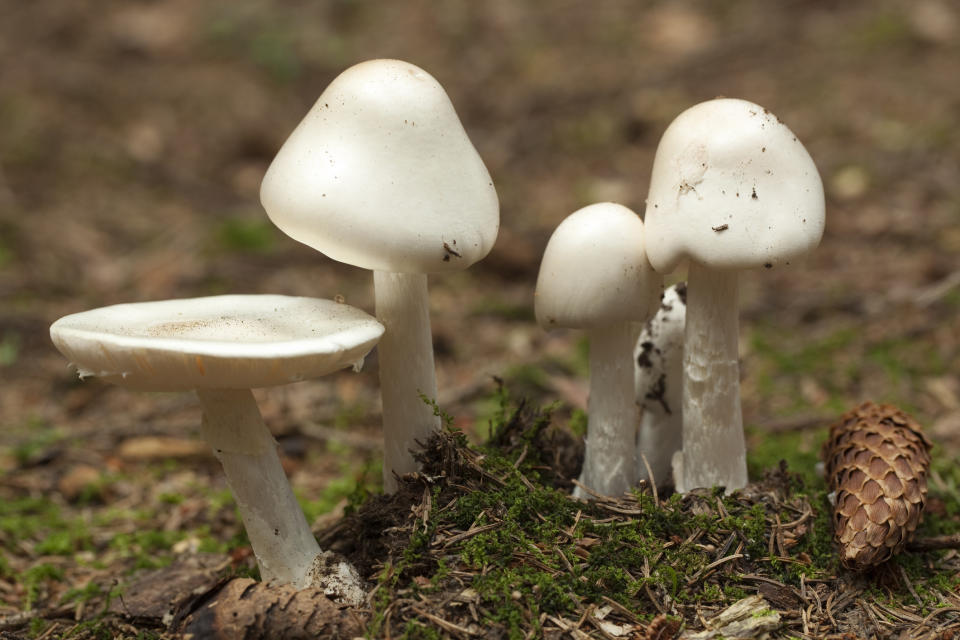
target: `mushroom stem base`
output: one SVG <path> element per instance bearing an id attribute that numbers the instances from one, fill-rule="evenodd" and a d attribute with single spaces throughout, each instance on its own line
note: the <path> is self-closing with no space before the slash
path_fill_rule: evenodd
<path id="1" fill-rule="evenodd" d="M 715 271 L 691 262 L 687 290 L 687 309 L 684 350 L 683 408 L 683 447 L 682 478 L 676 478 L 678 491 L 721 485 L 729 492 L 742 488 L 747 484 L 746 455 L 740 397 L 738 351 L 738 275 L 736 271 Z"/>
<path id="2" fill-rule="evenodd" d="M 222 464 L 227 480 L 237 504 L 250 542 L 259 564 L 262 580 L 293 584 L 298 590 L 312 585 L 309 573 L 320 550 L 283 470 L 276 449 L 276 443 L 264 423 L 251 390 L 197 390 L 203 412 L 201 432 Z"/>
<path id="3" fill-rule="evenodd" d="M 612 326 L 591 330 L 588 334 L 590 342 L 590 389 L 588 427 L 584 463 L 580 478 L 581 484 L 602 495 L 618 496 L 635 483 L 636 474 L 636 437 L 638 410 L 635 398 L 632 354 L 637 332 L 632 322 L 623 322 Z M 578 489 L 573 495 L 580 497 L 587 497 Z"/>
<path id="4" fill-rule="evenodd" d="M 409 274 L 374 271 L 374 280 L 377 318 L 386 328 L 378 347 L 379 369 L 385 446 L 383 472 L 385 492 L 392 493 L 398 488 L 394 473 L 401 475 L 415 471 L 419 468 L 409 451 L 419 449 L 418 441 L 425 444 L 431 433 L 440 428 L 440 418 L 434 414 L 433 408 L 424 402 L 421 395 L 433 400 L 437 399 L 437 388 L 430 323 L 426 274 Z"/>

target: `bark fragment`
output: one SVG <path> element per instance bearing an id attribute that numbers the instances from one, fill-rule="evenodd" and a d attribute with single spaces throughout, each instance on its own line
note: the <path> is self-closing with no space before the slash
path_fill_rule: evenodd
<path id="1" fill-rule="evenodd" d="M 239 577 L 227 583 L 185 618 L 180 630 L 185 639 L 209 638 L 214 639 L 240 638 L 247 640 L 274 638 L 284 638 L 292 640 L 321 638 L 348 639 L 363 635 L 363 619 L 352 609 L 341 607 L 330 601 L 320 589 L 307 589 L 298 591 L 289 585 L 270 585 Z"/>

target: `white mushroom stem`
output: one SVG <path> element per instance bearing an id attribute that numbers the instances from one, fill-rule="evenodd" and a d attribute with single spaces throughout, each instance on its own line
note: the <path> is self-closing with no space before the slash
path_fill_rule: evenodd
<path id="1" fill-rule="evenodd" d="M 722 486 L 729 492 L 745 487 L 747 480 L 746 455 L 739 388 L 738 339 L 738 272 L 708 269 L 691 261 L 689 268 L 684 353 L 682 481 L 677 477 L 678 489 L 686 490 L 702 487 Z"/>
<path id="2" fill-rule="evenodd" d="M 294 495 L 279 460 L 275 441 L 263 421 L 251 390 L 206 390 L 196 390 L 203 410 L 202 434 L 220 461 L 237 504 L 249 539 L 258 562 L 263 580 L 291 584 L 300 589 L 311 586 L 311 569 L 321 550 Z"/>
<path id="3" fill-rule="evenodd" d="M 386 329 L 378 346 L 379 370 L 382 404 L 382 417 L 385 442 L 383 472 L 385 492 L 392 493 L 398 488 L 394 473 L 401 475 L 418 470 L 410 451 L 418 448 L 417 442 L 425 443 L 430 434 L 440 428 L 440 420 L 423 400 L 421 394 L 433 400 L 437 399 L 437 388 L 430 323 L 426 274 L 411 274 L 374 271 L 376 316 Z"/>
<path id="4" fill-rule="evenodd" d="M 682 450 L 682 401 L 683 349 L 686 309 L 686 283 L 681 283 L 669 288 L 664 292 L 659 310 L 646 324 L 639 337 L 634 354 L 635 362 L 636 398 L 641 410 L 640 426 L 637 441 L 637 480 L 650 480 L 650 474 L 659 488 L 676 487 L 672 471 L 672 460 L 675 453 Z"/>
<path id="5" fill-rule="evenodd" d="M 682 373 L 681 354 L 670 353 L 669 358 L 676 358 L 676 363 L 670 361 L 663 363 L 663 370 L 658 372 L 656 379 L 651 381 L 654 388 L 647 392 L 646 396 L 637 400 L 643 406 L 637 442 L 637 479 L 650 481 L 646 467 L 639 456 L 645 457 L 657 487 L 674 486 L 671 468 L 673 454 L 682 449 L 682 437 L 683 429 L 681 381 Z"/>
<path id="6" fill-rule="evenodd" d="M 633 485 L 636 475 L 635 467 L 636 433 L 638 410 L 635 400 L 634 369 L 632 356 L 637 330 L 632 322 L 623 322 L 607 327 L 592 329 L 588 332 L 589 342 L 590 389 L 586 448 L 580 483 L 596 493 L 616 497 Z M 574 495 L 578 497 L 587 497 L 578 489 Z"/>

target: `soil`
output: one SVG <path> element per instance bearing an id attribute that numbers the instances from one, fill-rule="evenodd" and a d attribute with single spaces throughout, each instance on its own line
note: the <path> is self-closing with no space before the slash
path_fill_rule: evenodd
<path id="1" fill-rule="evenodd" d="M 441 405 L 473 441 L 485 440 L 497 411 L 495 375 L 530 408 L 556 403 L 551 423 L 570 439 L 586 406 L 586 345 L 576 332 L 543 331 L 532 318 L 533 285 L 548 236 L 566 215 L 594 201 L 614 200 L 642 213 L 655 146 L 668 123 L 688 106 L 719 95 L 744 97 L 768 108 L 794 131 L 818 165 L 827 193 L 827 226 L 821 246 L 802 262 L 744 273 L 741 279 L 742 398 L 754 480 L 784 456 L 796 472 L 809 473 L 830 419 L 865 400 L 898 404 L 918 419 L 935 445 L 930 534 L 953 533 L 956 460 L 960 447 L 960 112 L 960 10 L 945 0 L 875 0 L 786 2 L 685 0 L 671 3 L 559 3 L 549 8 L 513 2 L 305 3 L 80 0 L 70 3 L 8 2 L 0 6 L 0 493 L 0 637 L 163 636 L 165 629 L 111 613 L 108 606 L 143 574 L 211 555 L 222 571 L 241 578 L 255 567 L 215 462 L 197 439 L 199 411 L 192 395 L 132 393 L 77 378 L 49 342 L 48 326 L 61 315 L 114 303 L 227 293 L 272 293 L 337 298 L 370 311 L 373 301 L 371 274 L 329 259 L 277 232 L 258 204 L 259 181 L 279 146 L 331 79 L 353 63 L 378 56 L 406 59 L 428 70 L 445 88 L 497 186 L 502 227 L 492 254 L 466 271 L 431 276 L 431 308 Z M 380 446 L 375 352 L 361 373 L 344 372 L 316 381 L 256 392 L 263 414 L 280 443 L 285 466 L 317 532 L 328 531 L 365 492 L 376 492 Z M 373 497 L 367 521 L 342 534 L 372 558 L 406 542 L 386 499 Z M 951 551 L 940 551 L 907 568 L 943 581 L 939 606 L 917 611 L 941 626 L 957 618 L 948 608 L 955 580 Z M 566 489 L 577 454 L 562 442 L 542 442 L 558 471 L 550 483 Z M 875 635 L 890 636 L 892 614 L 867 608 L 853 615 L 876 618 Z M 324 534 L 325 545 L 347 544 L 338 535 Z"/>

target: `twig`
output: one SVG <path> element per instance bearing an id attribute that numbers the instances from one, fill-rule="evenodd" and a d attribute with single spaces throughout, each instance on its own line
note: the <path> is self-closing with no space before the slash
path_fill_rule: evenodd
<path id="1" fill-rule="evenodd" d="M 944 608 L 937 609 L 924 618 L 917 626 L 916 629 L 925 626 L 929 626 L 929 622 L 935 617 L 940 615 L 944 613 L 955 612 L 960 612 L 960 607 L 942 607 Z"/>
<path id="2" fill-rule="evenodd" d="M 775 433 L 806 430 L 825 425 L 833 420 L 835 416 L 822 414 L 814 414 L 808 413 L 798 415 L 772 419 L 761 423 L 757 424 L 757 430 L 764 432 Z"/>
<path id="3" fill-rule="evenodd" d="M 960 534 L 953 534 L 951 535 L 935 536 L 915 539 L 907 545 L 907 549 L 911 551 L 928 551 L 948 549 L 956 549 L 960 548 Z"/>
<path id="4" fill-rule="evenodd" d="M 730 561 L 739 559 L 744 557 L 744 555 L 738 553 L 720 559 L 709 564 L 698 571 L 687 581 L 687 586 L 689 587 L 696 583 L 701 577 L 706 575 L 710 571 L 721 565 Z"/>
<path id="5" fill-rule="evenodd" d="M 655 506 L 659 508 L 659 500 L 656 481 L 646 456 L 641 451 L 640 456 L 646 470 L 649 479 Z"/>
<path id="6" fill-rule="evenodd" d="M 453 544 L 487 531 L 498 528 L 502 525 L 502 521 L 480 526 L 463 532 L 450 537 L 443 541 L 442 548 L 446 549 Z"/>
<path id="7" fill-rule="evenodd" d="M 921 308 L 929 306 L 948 294 L 954 287 L 960 286 L 960 269 L 949 274 L 937 282 L 923 289 L 914 299 L 914 304 Z"/>
<path id="8" fill-rule="evenodd" d="M 411 610 L 433 622 L 447 631 L 462 634 L 469 637 L 478 635 L 477 633 L 448 621 L 444 619 L 416 607 L 411 607 Z"/>
<path id="9" fill-rule="evenodd" d="M 923 607 L 923 602 L 920 597 L 919 597 L 907 575 L 905 569 L 901 566 L 899 566 L 899 572 L 909 592 L 920 606 Z"/>

